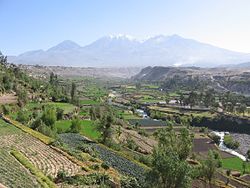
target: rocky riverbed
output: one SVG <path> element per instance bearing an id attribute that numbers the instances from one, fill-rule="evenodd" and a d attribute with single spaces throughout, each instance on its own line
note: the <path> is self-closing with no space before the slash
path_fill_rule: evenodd
<path id="1" fill-rule="evenodd" d="M 250 148 L 250 135 L 248 134 L 231 133 L 230 133 L 233 138 L 240 143 L 240 145 L 238 149 L 236 151 L 243 155 L 246 155 L 247 152 Z"/>

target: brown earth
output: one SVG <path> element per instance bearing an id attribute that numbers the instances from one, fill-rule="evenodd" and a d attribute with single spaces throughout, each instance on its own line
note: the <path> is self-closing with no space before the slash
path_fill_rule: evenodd
<path id="1" fill-rule="evenodd" d="M 17 103 L 17 96 L 14 94 L 5 94 L 1 96 L 0 97 L 0 105 L 9 104 L 13 104 Z"/>
<path id="2" fill-rule="evenodd" d="M 7 188 L 5 186 L 0 183 L 0 188 Z"/>
<path id="3" fill-rule="evenodd" d="M 141 151 L 143 153 L 152 153 L 153 147 L 157 145 L 157 141 L 149 137 L 147 137 L 140 135 L 137 131 L 124 129 L 125 128 L 121 128 L 121 130 L 122 134 L 120 135 L 119 140 L 121 142 L 126 142 L 126 141 L 128 138 L 134 141 Z"/>

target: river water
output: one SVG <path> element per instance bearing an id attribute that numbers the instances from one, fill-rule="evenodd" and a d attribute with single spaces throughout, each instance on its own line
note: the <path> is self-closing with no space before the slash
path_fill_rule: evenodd
<path id="1" fill-rule="evenodd" d="M 223 132 L 213 131 L 214 134 L 220 136 L 221 140 L 220 138 L 220 142 L 219 146 L 220 150 L 227 152 L 233 155 L 238 157 L 243 160 L 246 161 L 246 157 L 243 155 L 234 150 L 230 149 L 225 146 L 223 142 L 224 140 L 225 132 Z"/>

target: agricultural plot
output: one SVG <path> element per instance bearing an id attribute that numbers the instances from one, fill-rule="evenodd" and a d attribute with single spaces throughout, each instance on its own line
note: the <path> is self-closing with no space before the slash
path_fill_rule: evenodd
<path id="1" fill-rule="evenodd" d="M 87 100 L 80 100 L 80 104 L 83 105 L 95 105 L 99 104 L 99 102 L 94 100 L 89 100 L 91 99 Z"/>
<path id="2" fill-rule="evenodd" d="M 72 112 L 75 110 L 76 106 L 72 105 L 74 104 L 67 103 L 55 102 L 39 103 L 31 102 L 32 103 L 28 103 L 25 107 L 26 109 L 30 111 L 31 110 L 38 109 L 42 107 L 43 106 L 49 106 L 51 107 L 63 109 L 65 114 Z"/>
<path id="3" fill-rule="evenodd" d="M 0 169 L 0 182 L 4 184 L 5 186 L 14 188 L 19 187 L 40 187 L 40 186 L 36 180 L 37 179 L 26 170 L 9 152 L 5 149 L 0 149 L 0 164 L 1 162 Z"/>
<path id="4" fill-rule="evenodd" d="M 222 167 L 225 169 L 236 170 L 242 172 L 243 172 L 243 162 L 240 158 L 236 157 L 230 157 L 232 158 L 227 158 L 222 160 Z M 246 173 L 250 173 L 250 164 L 249 161 L 246 165 Z"/>
<path id="5" fill-rule="evenodd" d="M 81 120 L 81 129 L 80 133 L 85 136 L 91 139 L 96 140 L 100 137 L 100 132 L 97 131 L 93 123 L 93 121 L 87 120 Z M 57 121 L 56 124 L 57 129 L 61 131 L 62 132 L 66 132 L 70 129 L 71 123 L 71 121 L 69 120 L 63 120 L 61 121 Z"/>
<path id="6" fill-rule="evenodd" d="M 74 175 L 80 172 L 80 167 L 73 163 L 68 158 L 61 154 L 56 151 L 49 146 L 43 143 L 39 140 L 33 137 L 26 133 L 20 132 L 16 133 L 7 135 L 0 135 L 0 149 L 7 151 L 10 151 L 11 148 L 14 148 L 19 151 L 23 153 L 35 167 L 42 171 L 45 175 L 49 175 L 55 177 L 59 171 L 63 170 L 69 175 Z M 5 133 L 6 131 L 6 126 L 1 119 L 0 124 L 0 132 L 3 127 L 5 127 Z M 13 129 L 19 130 L 8 123 L 8 125 L 11 131 Z"/>
<path id="7" fill-rule="evenodd" d="M 111 165 L 114 169 L 118 170 L 120 173 L 128 175 L 135 177 L 140 181 L 142 182 L 144 181 L 144 177 L 145 169 L 141 166 L 129 160 L 122 156 L 117 154 L 116 152 L 98 144 L 87 141 L 85 138 L 78 134 L 68 133 L 64 133 L 66 134 L 60 134 L 60 138 L 62 142 L 75 149 L 78 149 L 81 145 L 86 144 L 87 144 L 93 148 L 96 152 L 99 158 L 104 161 Z"/>

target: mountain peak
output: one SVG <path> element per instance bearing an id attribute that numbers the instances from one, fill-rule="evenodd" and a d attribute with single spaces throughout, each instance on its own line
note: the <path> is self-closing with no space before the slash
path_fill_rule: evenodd
<path id="1" fill-rule="evenodd" d="M 74 42 L 70 40 L 64 40 L 64 41 L 51 48 L 47 50 L 48 52 L 55 51 L 61 51 L 74 50 L 80 48 L 81 48 L 81 46 Z"/>

